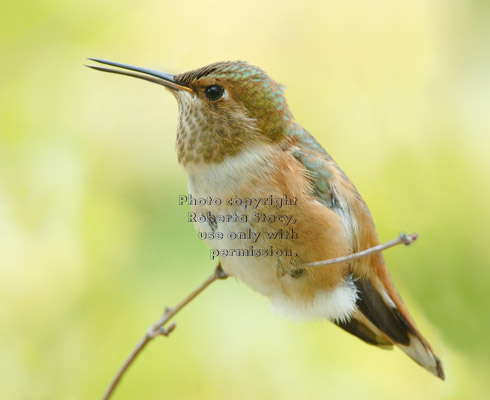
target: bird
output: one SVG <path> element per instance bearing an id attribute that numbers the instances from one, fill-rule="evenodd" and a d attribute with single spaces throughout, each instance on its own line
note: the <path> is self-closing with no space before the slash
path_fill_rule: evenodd
<path id="1" fill-rule="evenodd" d="M 216 62 L 178 75 L 97 58 L 88 58 L 98 65 L 86 65 L 100 71 L 131 76 L 164 86 L 176 97 L 179 111 L 176 146 L 178 160 L 187 174 L 189 194 L 184 198 L 192 208 L 191 219 L 210 248 L 210 258 L 218 259 L 224 271 L 270 299 L 273 308 L 280 314 L 293 319 L 326 319 L 365 342 L 386 349 L 398 347 L 416 362 L 440 379 L 445 379 L 442 363 L 427 340 L 423 337 L 393 284 L 381 253 L 324 267 L 310 267 L 311 263 L 349 255 L 378 245 L 379 241 L 373 219 L 365 202 L 351 181 L 317 140 L 296 121 L 284 97 L 285 87 L 274 80 L 262 69 L 243 61 Z"/>

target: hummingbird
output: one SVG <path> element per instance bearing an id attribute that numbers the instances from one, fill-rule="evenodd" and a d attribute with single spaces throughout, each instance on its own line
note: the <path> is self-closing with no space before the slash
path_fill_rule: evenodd
<path id="1" fill-rule="evenodd" d="M 373 219 L 365 202 L 351 181 L 315 138 L 295 120 L 284 97 L 284 88 L 260 68 L 243 61 L 218 62 L 177 75 L 101 59 L 89 58 L 102 65 L 87 65 L 96 70 L 134 77 L 162 85 L 176 97 L 179 111 L 176 146 L 178 160 L 187 174 L 189 195 L 196 199 L 214 199 L 191 203 L 193 213 L 202 217 L 195 223 L 226 273 L 237 278 L 256 291 L 269 298 L 274 309 L 284 316 L 300 320 L 326 319 L 367 343 L 387 349 L 397 346 L 416 362 L 441 379 L 445 378 L 442 364 L 429 343 L 422 335 L 394 286 L 381 253 L 376 253 L 359 259 L 322 267 L 310 267 L 310 263 L 344 256 L 376 246 L 379 242 Z M 253 202 L 243 203 L 242 199 L 252 199 L 261 207 L 252 207 Z M 286 199 L 279 204 L 267 199 Z M 242 232 L 255 233 L 236 238 Z"/>

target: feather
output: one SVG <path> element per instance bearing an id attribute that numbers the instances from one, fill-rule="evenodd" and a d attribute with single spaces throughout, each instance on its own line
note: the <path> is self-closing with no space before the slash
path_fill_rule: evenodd
<path id="1" fill-rule="evenodd" d="M 385 348 L 396 345 L 415 361 L 443 380 L 445 377 L 441 362 L 434 353 L 431 346 L 418 330 L 415 323 L 393 285 L 382 256 L 379 252 L 355 261 L 350 266 L 350 279 L 355 283 L 357 290 L 357 310 L 347 319 L 340 321 L 334 321 L 338 326 L 368 343 Z M 296 146 L 290 153 L 306 168 L 312 184 L 311 196 L 341 217 L 345 231 L 345 238 L 350 244 L 352 252 L 364 250 L 379 244 L 375 226 L 367 206 L 356 188 L 331 157 L 307 131 L 299 127 L 291 133 Z"/>

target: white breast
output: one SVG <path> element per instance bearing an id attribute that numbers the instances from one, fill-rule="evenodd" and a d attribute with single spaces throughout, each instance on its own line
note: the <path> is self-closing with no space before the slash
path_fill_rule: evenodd
<path id="1" fill-rule="evenodd" d="M 225 201 L 229 198 L 236 198 L 238 193 L 243 193 L 249 190 L 253 194 L 253 188 L 251 182 L 262 176 L 266 175 L 273 167 L 272 158 L 273 152 L 278 149 L 273 145 L 260 144 L 245 150 L 234 156 L 228 157 L 220 164 L 203 164 L 186 166 L 186 171 L 188 175 L 188 182 L 189 194 L 196 198 L 205 198 L 209 196 L 214 199 L 218 198 L 223 202 L 223 207 L 211 206 L 193 207 L 196 213 L 205 214 L 210 211 L 213 215 L 230 214 L 246 215 L 250 221 L 254 210 L 236 206 L 228 206 Z M 222 260 L 222 264 L 226 271 L 241 280 L 254 289 L 267 296 L 271 296 L 275 289 L 272 282 L 275 271 L 271 268 L 263 268 L 263 259 L 251 256 L 243 257 L 227 257 Z M 245 248 L 252 246 L 258 247 L 260 244 L 244 240 L 230 240 L 228 234 L 232 232 L 245 232 L 252 227 L 249 222 L 223 222 L 218 224 L 216 231 L 222 232 L 225 237 L 221 240 L 215 240 L 206 242 L 213 249 L 222 250 L 226 249 Z M 196 228 L 201 232 L 211 232 L 213 228 L 207 223 L 196 223 Z"/>
<path id="2" fill-rule="evenodd" d="M 247 185 L 253 178 L 266 173 L 272 168 L 272 157 L 273 153 L 276 149 L 275 145 L 260 144 L 251 147 L 242 151 L 236 155 L 228 157 L 221 163 L 199 164 L 190 164 L 185 167 L 188 177 L 188 181 L 189 193 L 194 196 L 203 197 L 220 197 L 229 195 L 240 190 L 243 185 Z"/>

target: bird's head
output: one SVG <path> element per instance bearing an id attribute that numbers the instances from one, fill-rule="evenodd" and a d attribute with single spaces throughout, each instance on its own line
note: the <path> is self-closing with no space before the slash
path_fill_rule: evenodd
<path id="1" fill-rule="evenodd" d="M 179 107 L 179 117 L 177 139 L 177 149 L 179 161 L 184 164 L 220 163 L 228 156 L 237 154 L 242 150 L 249 146 L 278 142 L 286 135 L 286 131 L 293 119 L 283 94 L 285 88 L 273 80 L 261 69 L 242 61 L 218 62 L 201 68 L 177 75 L 173 75 L 157 71 L 99 59 L 90 59 L 100 63 L 120 68 L 116 69 L 98 66 L 89 66 L 98 70 L 126 75 L 150 81 L 162 85 L 171 91 L 177 99 Z"/>

